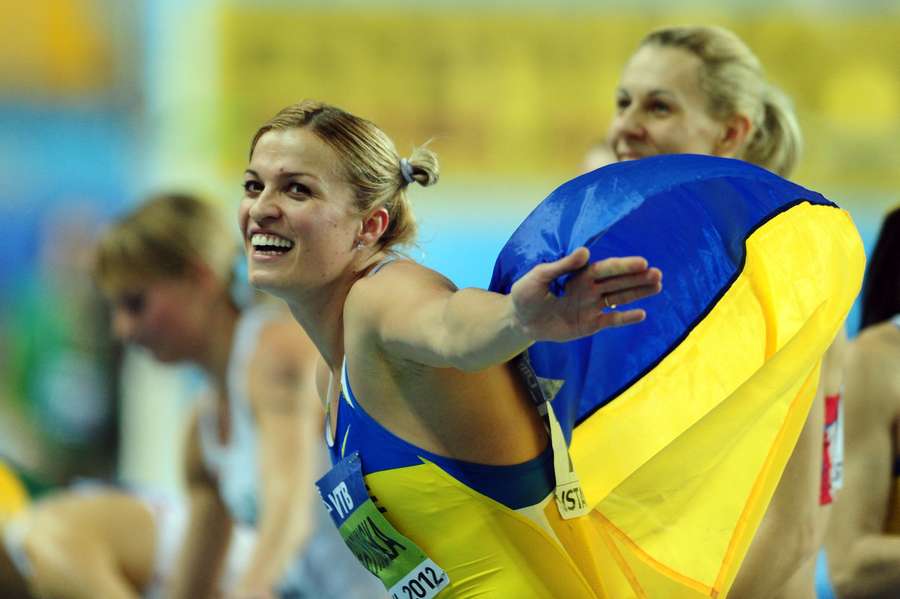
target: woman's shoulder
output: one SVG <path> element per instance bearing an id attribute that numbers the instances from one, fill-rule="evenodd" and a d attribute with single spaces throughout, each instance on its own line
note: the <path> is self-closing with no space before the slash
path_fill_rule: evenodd
<path id="1" fill-rule="evenodd" d="M 848 398 L 860 395 L 866 397 L 864 409 L 882 412 L 882 402 L 895 403 L 900 393 L 900 378 L 895 369 L 896 364 L 900 362 L 900 329 L 890 321 L 866 328 L 849 345 L 845 362 L 846 390 Z"/>
<path id="2" fill-rule="evenodd" d="M 392 305 L 407 299 L 438 290 L 443 291 L 455 291 L 456 287 L 449 279 L 437 271 L 412 259 L 401 257 L 397 257 L 377 264 L 354 284 L 347 297 L 347 304 L 362 307 L 377 305 L 378 300 L 388 300 Z"/>
<path id="3" fill-rule="evenodd" d="M 896 356 L 900 354 L 900 327 L 892 319 L 864 329 L 850 345 L 855 356 L 864 358 L 865 362 L 888 360 L 893 361 Z"/>

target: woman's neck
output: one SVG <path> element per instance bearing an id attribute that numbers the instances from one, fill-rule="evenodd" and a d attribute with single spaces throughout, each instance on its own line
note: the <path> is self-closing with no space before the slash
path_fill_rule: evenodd
<path id="1" fill-rule="evenodd" d="M 344 342 L 344 308 L 347 297 L 354 284 L 363 277 L 386 255 L 380 251 L 360 260 L 358 265 L 349 271 L 347 275 L 337 280 L 332 284 L 310 293 L 285 298 L 294 318 L 304 329 L 332 372 L 339 372 L 345 351 Z"/>
<path id="2" fill-rule="evenodd" d="M 338 286 L 332 287 L 325 293 L 310 294 L 302 297 L 285 298 L 293 317 L 305 331 L 329 367 L 333 371 L 340 367 L 344 352 L 344 329 L 343 312 L 344 304 L 350 289 L 355 281 L 355 279 Z"/>

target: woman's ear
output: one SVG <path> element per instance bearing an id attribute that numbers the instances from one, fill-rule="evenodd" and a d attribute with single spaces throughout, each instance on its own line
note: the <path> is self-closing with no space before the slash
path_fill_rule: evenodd
<path id="1" fill-rule="evenodd" d="M 713 151 L 713 155 L 727 157 L 737 157 L 749 139 L 753 129 L 750 119 L 744 115 L 740 114 L 736 114 L 724 123 L 724 127 L 720 137 Z"/>
<path id="2" fill-rule="evenodd" d="M 360 230 L 356 242 L 357 246 L 374 246 L 386 231 L 390 223 L 390 217 L 386 208 L 382 206 L 374 210 L 370 213 L 362 220 Z"/>

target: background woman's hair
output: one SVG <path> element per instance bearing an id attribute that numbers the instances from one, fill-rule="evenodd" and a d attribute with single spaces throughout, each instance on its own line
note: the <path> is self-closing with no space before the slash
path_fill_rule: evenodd
<path id="1" fill-rule="evenodd" d="M 95 258 L 95 275 L 100 286 L 108 291 L 120 290 L 162 279 L 182 277 L 188 275 L 192 266 L 202 263 L 208 266 L 227 286 L 230 282 L 233 265 L 240 251 L 234 235 L 218 208 L 194 195 L 183 193 L 165 193 L 151 197 L 108 229 L 99 241 Z"/>
<path id="2" fill-rule="evenodd" d="M 876 244 L 869 259 L 861 297 L 861 317 L 860 330 L 887 320 L 900 313 L 900 206 L 889 212 L 884 219 Z"/>

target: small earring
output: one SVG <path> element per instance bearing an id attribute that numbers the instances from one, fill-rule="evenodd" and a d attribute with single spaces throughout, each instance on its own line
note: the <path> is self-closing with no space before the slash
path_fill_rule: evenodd
<path id="1" fill-rule="evenodd" d="M 354 243 L 353 248 L 355 250 L 359 250 L 363 247 L 364 247 L 363 243 L 361 240 L 357 239 Z"/>

